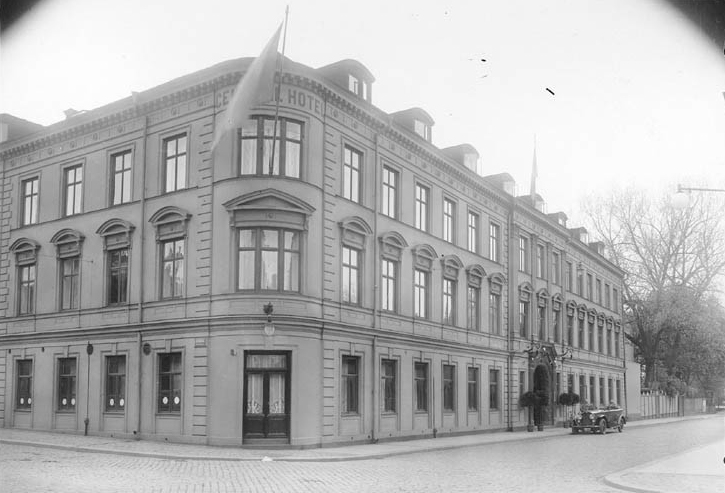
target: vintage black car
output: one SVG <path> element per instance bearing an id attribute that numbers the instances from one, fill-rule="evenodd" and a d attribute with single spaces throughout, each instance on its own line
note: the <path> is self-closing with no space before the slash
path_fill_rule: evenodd
<path id="1" fill-rule="evenodd" d="M 621 433 L 626 422 L 623 409 L 615 405 L 600 407 L 589 405 L 582 405 L 580 412 L 575 415 L 572 424 L 572 433 L 577 433 L 588 430 L 593 433 L 598 432 L 605 435 L 607 429 L 615 428 Z"/>

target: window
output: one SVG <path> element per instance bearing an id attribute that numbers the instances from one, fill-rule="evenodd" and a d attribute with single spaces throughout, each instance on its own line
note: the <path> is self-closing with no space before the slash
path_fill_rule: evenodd
<path id="1" fill-rule="evenodd" d="M 554 342 L 562 342 L 561 325 L 561 311 L 554 309 L 553 314 Z"/>
<path id="2" fill-rule="evenodd" d="M 106 389 L 105 412 L 122 412 L 125 408 L 126 359 L 125 355 L 118 356 L 106 356 Z"/>
<path id="3" fill-rule="evenodd" d="M 383 412 L 390 413 L 395 413 L 397 408 L 397 402 L 396 393 L 397 389 L 396 384 L 396 361 L 394 360 L 383 359 L 381 363 L 382 388 L 383 404 Z"/>
<path id="4" fill-rule="evenodd" d="M 620 356 L 620 332 L 619 330 L 615 330 L 614 335 L 614 343 L 615 347 L 614 351 L 615 353 L 615 357 L 619 358 Z"/>
<path id="5" fill-rule="evenodd" d="M 20 266 L 18 269 L 19 273 L 19 286 L 18 315 L 24 315 L 35 313 L 35 301 L 36 279 L 36 265 L 34 264 Z"/>
<path id="6" fill-rule="evenodd" d="M 587 274 L 587 299 L 594 301 L 593 294 L 593 278 L 592 274 Z"/>
<path id="7" fill-rule="evenodd" d="M 572 393 L 574 390 L 574 375 L 570 374 L 567 377 L 567 392 L 568 392 Z"/>
<path id="8" fill-rule="evenodd" d="M 58 396 L 57 407 L 57 411 L 74 411 L 76 403 L 76 357 L 62 358 L 58 359 L 58 387 L 57 392 Z"/>
<path id="9" fill-rule="evenodd" d="M 583 282 L 584 275 L 583 271 L 579 266 L 577 269 L 577 294 L 583 297 L 584 295 L 584 286 Z"/>
<path id="10" fill-rule="evenodd" d="M 560 285 L 561 283 L 560 273 L 561 265 L 561 255 L 557 252 L 552 252 L 552 280 L 555 285 Z"/>
<path id="11" fill-rule="evenodd" d="M 252 290 L 299 291 L 299 278 L 300 232 L 277 229 L 252 228 L 254 229 L 238 229 L 238 290 Z"/>
<path id="12" fill-rule="evenodd" d="M 596 300 L 599 305 L 602 305 L 603 300 L 602 299 L 602 284 L 600 279 L 596 279 Z"/>
<path id="13" fill-rule="evenodd" d="M 455 410 L 455 366 L 443 364 L 443 410 L 446 411 L 451 412 Z"/>
<path id="14" fill-rule="evenodd" d="M 540 341 L 546 340 L 546 306 L 538 306 L 538 337 Z"/>
<path id="15" fill-rule="evenodd" d="M 491 369 L 489 372 L 489 406 L 490 410 L 498 410 L 499 408 L 499 370 L 495 369 Z"/>
<path id="16" fill-rule="evenodd" d="M 572 291 L 573 283 L 573 263 L 568 261 L 565 264 L 565 274 L 564 278 L 565 282 L 565 289 L 570 292 Z"/>
<path id="17" fill-rule="evenodd" d="M 612 354 L 612 326 L 609 322 L 607 325 L 606 348 L 606 352 L 607 356 L 611 356 Z"/>
<path id="18" fill-rule="evenodd" d="M 15 408 L 18 410 L 30 410 L 32 403 L 32 377 L 33 361 L 29 359 L 16 360 L 16 391 Z"/>
<path id="19" fill-rule="evenodd" d="M 426 318 L 429 316 L 428 311 L 428 289 L 429 273 L 419 269 L 414 269 L 414 316 L 422 318 Z"/>
<path id="20" fill-rule="evenodd" d="M 165 185 L 165 192 L 170 192 L 186 188 L 187 152 L 187 135 L 184 133 L 169 137 L 163 140 L 164 177 Z"/>
<path id="21" fill-rule="evenodd" d="M 583 403 L 589 399 L 589 397 L 587 393 L 586 378 L 584 375 L 580 375 L 579 378 L 579 390 L 580 398 L 582 402 Z"/>
<path id="22" fill-rule="evenodd" d="M 597 327 L 597 339 L 598 337 L 597 344 L 598 342 L 597 348 L 599 352 L 603 354 L 605 353 L 604 338 L 604 327 L 600 325 L 600 326 Z"/>
<path id="23" fill-rule="evenodd" d="M 359 358 L 352 356 L 342 356 L 342 395 L 341 412 L 344 414 L 359 414 Z"/>
<path id="24" fill-rule="evenodd" d="M 129 252 L 128 248 L 122 248 L 115 250 L 107 251 L 107 276 L 108 280 L 107 301 L 108 305 L 115 304 L 127 303 L 128 277 L 128 264 Z"/>
<path id="25" fill-rule="evenodd" d="M 523 301 L 519 301 L 519 331 L 520 337 L 524 338 L 528 338 L 528 322 L 529 314 L 528 316 L 529 306 L 529 302 Z"/>
<path id="26" fill-rule="evenodd" d="M 500 335 L 501 331 L 501 295 L 497 293 L 489 293 L 489 325 L 491 333 L 494 334 Z"/>
<path id="27" fill-rule="evenodd" d="M 348 90 L 354 94 L 357 95 L 361 94 L 360 93 L 360 80 L 356 77 L 350 74 L 348 74 Z"/>
<path id="28" fill-rule="evenodd" d="M 545 272 L 546 267 L 545 262 L 545 246 L 537 243 L 537 277 L 542 278 L 542 279 L 546 277 Z"/>
<path id="29" fill-rule="evenodd" d="M 526 372 L 524 371 L 519 371 L 519 399 L 526 391 Z"/>
<path id="30" fill-rule="evenodd" d="M 79 281 L 80 259 L 76 257 L 74 258 L 65 258 L 60 260 L 60 298 L 62 310 L 75 309 L 79 308 Z"/>
<path id="31" fill-rule="evenodd" d="M 454 202 L 448 199 L 443 199 L 443 240 L 453 243 L 454 242 L 455 228 L 455 206 Z"/>
<path id="32" fill-rule="evenodd" d="M 480 289 L 477 287 L 469 285 L 467 288 L 467 328 L 470 330 L 480 330 Z"/>
<path id="33" fill-rule="evenodd" d="M 429 189 L 422 185 L 416 183 L 415 190 L 415 227 L 420 230 L 428 232 L 428 211 Z"/>
<path id="34" fill-rule="evenodd" d="M 476 213 L 469 211 L 468 214 L 468 228 L 467 226 L 468 234 L 468 250 L 474 253 L 478 253 L 478 241 L 479 221 L 479 217 Z"/>
<path id="35" fill-rule="evenodd" d="M 489 258 L 491 261 L 498 262 L 500 261 L 500 225 L 493 223 L 489 223 Z"/>
<path id="36" fill-rule="evenodd" d="M 430 143 L 431 140 L 431 127 L 423 122 L 419 120 L 414 120 L 414 129 L 415 133 L 423 138 Z"/>
<path id="37" fill-rule="evenodd" d="M 381 295 L 382 297 L 382 309 L 393 312 L 396 311 L 397 305 L 397 263 L 388 259 L 384 259 L 381 261 L 382 283 Z"/>
<path id="38" fill-rule="evenodd" d="M 455 325 L 456 321 L 455 313 L 456 311 L 456 282 L 450 279 L 443 279 L 443 324 Z"/>
<path id="39" fill-rule="evenodd" d="M 420 362 L 414 362 L 414 380 L 415 390 L 414 399 L 415 397 L 414 408 L 416 412 L 427 412 L 428 408 L 428 363 Z"/>
<path id="40" fill-rule="evenodd" d="M 467 405 L 468 411 L 477 411 L 478 409 L 479 394 L 478 387 L 478 368 L 472 367 L 467 367 Z"/>
<path id="41" fill-rule="evenodd" d="M 596 404 L 598 402 L 596 390 L 596 380 L 594 376 L 590 376 L 589 379 L 589 386 L 590 390 L 591 402 L 592 404 Z"/>
<path id="42" fill-rule="evenodd" d="M 131 201 L 131 192 L 132 188 L 131 181 L 131 150 L 111 155 L 111 204 L 116 205 L 125 203 Z"/>
<path id="43" fill-rule="evenodd" d="M 360 303 L 359 294 L 360 293 L 359 286 L 360 278 L 359 274 L 360 262 L 360 251 L 355 249 L 343 246 L 342 253 L 342 299 L 343 303 L 352 304 L 356 305 Z"/>
<path id="44" fill-rule="evenodd" d="M 594 339 L 595 333 L 594 322 L 592 321 L 591 320 L 588 326 L 588 349 L 589 351 L 593 351 L 595 350 L 594 345 Z"/>
<path id="45" fill-rule="evenodd" d="M 620 380 L 616 380 L 616 401 L 617 403 L 621 403 L 622 401 L 621 386 L 621 382 Z"/>
<path id="46" fill-rule="evenodd" d="M 362 153 L 345 144 L 343 154 L 344 154 L 343 171 L 343 197 L 354 202 L 359 203 L 360 187 L 360 166 L 362 159 Z"/>
<path id="47" fill-rule="evenodd" d="M 36 224 L 38 220 L 39 181 L 39 177 L 34 177 L 21 182 L 21 188 L 22 198 L 21 202 L 22 210 L 21 214 L 22 220 L 22 225 Z"/>
<path id="48" fill-rule="evenodd" d="M 184 257 L 185 241 L 181 239 L 165 241 L 161 243 L 162 259 L 162 269 L 161 298 L 172 298 L 184 297 Z"/>
<path id="49" fill-rule="evenodd" d="M 604 304 L 605 308 L 610 309 L 611 307 L 611 289 L 610 285 L 605 283 L 604 288 L 605 303 Z"/>
<path id="50" fill-rule="evenodd" d="M 610 378 L 608 378 L 607 383 L 607 392 L 608 398 L 607 403 L 612 403 L 613 401 L 613 380 Z"/>
<path id="51" fill-rule="evenodd" d="M 65 206 L 64 211 L 64 216 L 69 216 L 81 213 L 82 211 L 82 193 L 83 173 L 82 164 L 64 169 L 64 202 Z"/>
<path id="52" fill-rule="evenodd" d="M 273 175 L 299 178 L 302 150 L 302 123 L 284 118 L 279 118 L 277 124 L 277 136 L 273 139 L 275 123 L 273 118 L 265 117 L 256 117 L 245 122 L 241 130 L 240 175 Z M 274 160 L 270 167 L 273 153 Z"/>
<path id="53" fill-rule="evenodd" d="M 182 369 L 181 362 L 182 360 L 180 351 L 172 353 L 163 353 L 158 355 L 158 380 L 157 413 L 179 413 L 181 409 L 181 385 Z"/>
<path id="54" fill-rule="evenodd" d="M 567 341 L 566 341 L 568 345 L 573 346 L 574 344 L 573 336 L 574 328 L 574 316 L 572 315 L 568 315 L 567 318 Z"/>
<path id="55" fill-rule="evenodd" d="M 398 179 L 398 172 L 395 171 L 387 166 L 383 166 L 382 179 L 382 186 L 383 190 L 382 197 L 382 213 L 394 219 L 398 219 L 397 195 Z"/>
<path id="56" fill-rule="evenodd" d="M 519 239 L 519 271 L 529 273 L 528 254 L 528 238 L 521 236 Z"/>
<path id="57" fill-rule="evenodd" d="M 619 313 L 620 308 L 619 303 L 619 296 L 617 288 L 613 288 L 613 293 L 612 297 L 613 305 L 613 310 L 615 313 Z"/>
<path id="58" fill-rule="evenodd" d="M 584 335 L 584 326 L 585 322 L 584 317 L 580 316 L 579 320 L 578 335 L 578 339 L 579 347 L 580 349 L 584 349 L 585 338 Z"/>

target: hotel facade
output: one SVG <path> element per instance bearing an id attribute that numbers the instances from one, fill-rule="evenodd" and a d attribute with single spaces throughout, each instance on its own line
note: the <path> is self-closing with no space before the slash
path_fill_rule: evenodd
<path id="1" fill-rule="evenodd" d="M 541 390 L 550 397 L 541 424 L 560 426 L 568 412 L 555 399 L 569 388 L 591 403 L 627 402 L 628 371 L 633 366 L 621 322 L 622 272 L 603 257 L 600 242 L 588 242 L 584 228 L 569 228 L 564 213 L 546 214 L 541 196 L 515 197 L 512 176 L 478 174 L 478 151 L 468 144 L 441 149 L 432 144 L 433 118 L 419 107 L 388 114 L 372 105 L 373 74 L 356 60 L 346 60 L 315 69 L 286 60 L 281 81 L 277 124 L 274 103 L 258 106 L 244 126 L 226 134 L 212 153 L 213 134 L 250 59 L 225 62 L 91 111 L 66 111 L 66 120 L 46 127 L 2 114 L 0 232 L 0 426 L 221 445 L 276 444 L 303 447 L 524 428 L 529 415 L 518 403 L 524 390 Z"/>

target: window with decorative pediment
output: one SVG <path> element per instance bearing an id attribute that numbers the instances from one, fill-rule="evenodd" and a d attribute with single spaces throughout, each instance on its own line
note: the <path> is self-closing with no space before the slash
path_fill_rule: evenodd
<path id="1" fill-rule="evenodd" d="M 502 295 L 505 282 L 505 278 L 499 273 L 489 276 L 489 330 L 492 334 L 501 335 L 502 319 Z"/>
<path id="2" fill-rule="evenodd" d="M 470 330 L 481 330 L 481 312 L 480 307 L 481 287 L 486 274 L 482 266 L 478 265 L 473 265 L 466 268 L 467 278 L 467 328 Z"/>
<path id="3" fill-rule="evenodd" d="M 276 126 L 274 117 L 256 116 L 244 122 L 239 134 L 240 150 L 239 154 L 240 158 L 239 169 L 241 175 L 261 175 L 284 176 L 299 179 L 302 159 L 303 122 L 281 117 L 277 120 Z"/>
<path id="4" fill-rule="evenodd" d="M 412 249 L 414 269 L 413 274 L 413 285 L 414 291 L 413 295 L 414 301 L 413 312 L 415 317 L 426 318 L 430 317 L 430 285 L 433 262 L 437 255 L 434 249 L 429 245 L 419 245 Z"/>
<path id="5" fill-rule="evenodd" d="M 519 336 L 523 338 L 529 338 L 530 316 L 530 305 L 533 295 L 533 287 L 528 283 L 524 283 L 519 286 Z"/>
<path id="6" fill-rule="evenodd" d="M 588 324 L 588 351 L 594 351 L 595 349 L 594 343 L 595 339 L 595 324 L 597 315 L 595 309 L 590 309 L 588 313 L 588 318 L 587 316 Z"/>
<path id="7" fill-rule="evenodd" d="M 551 297 L 552 321 L 552 325 L 554 340 L 554 342 L 559 343 L 559 342 L 563 343 L 562 332 L 562 299 L 560 293 L 556 293 Z"/>
<path id="8" fill-rule="evenodd" d="M 27 238 L 20 238 L 11 245 L 10 250 L 15 256 L 17 271 L 17 315 L 27 315 L 35 313 L 36 295 L 37 261 L 38 252 L 41 246 L 35 241 Z"/>
<path id="9" fill-rule="evenodd" d="M 128 302 L 128 293 L 129 261 L 131 245 L 131 236 L 135 227 L 129 222 L 119 219 L 112 219 L 107 221 L 95 232 L 103 238 L 106 258 L 106 305 L 124 304 Z"/>
<path id="10" fill-rule="evenodd" d="M 159 254 L 159 295 L 160 299 L 178 298 L 183 297 L 185 292 L 185 273 L 186 243 L 188 223 L 191 216 L 186 210 L 170 206 L 161 209 L 152 216 L 149 221 L 156 228 L 156 238 Z"/>
<path id="11" fill-rule="evenodd" d="M 442 322 L 449 325 L 456 325 L 457 319 L 457 291 L 459 270 L 464 266 L 458 257 L 454 255 L 448 255 L 441 260 L 443 277 L 443 287 L 442 291 L 443 297 Z"/>
<path id="12" fill-rule="evenodd" d="M 547 307 L 549 300 L 549 294 L 544 288 L 537 293 L 537 331 L 539 340 L 546 340 L 547 322 Z"/>
<path id="13" fill-rule="evenodd" d="M 382 310 L 394 312 L 398 311 L 399 287 L 399 267 L 402 256 L 403 249 L 408 247 L 407 243 L 399 233 L 392 231 L 380 235 L 381 275 L 381 306 Z"/>
<path id="14" fill-rule="evenodd" d="M 343 303 L 358 305 L 361 303 L 362 283 L 362 265 L 363 255 L 367 238 L 372 232 L 371 228 L 362 218 L 356 217 L 349 217 L 338 223 L 340 227 L 342 249 L 342 280 L 341 299 Z"/>
<path id="15" fill-rule="evenodd" d="M 578 319 L 578 347 L 583 350 L 585 346 L 585 329 L 587 309 L 586 305 L 582 305 L 578 307 L 577 315 Z"/>
<path id="16" fill-rule="evenodd" d="M 61 310 L 76 309 L 80 307 L 80 274 L 82 246 L 85 237 L 80 232 L 69 229 L 65 229 L 58 232 L 51 238 L 51 242 L 56 246 L 58 262 L 59 279 L 58 280 L 59 305 Z"/>
<path id="17" fill-rule="evenodd" d="M 298 198 L 279 190 L 265 189 L 240 196 L 223 204 L 229 213 L 230 223 L 235 233 L 237 244 L 236 273 L 236 290 L 288 291 L 298 292 L 301 284 L 300 279 L 302 272 L 300 257 L 303 251 L 303 241 L 307 227 L 308 218 L 315 209 Z"/>

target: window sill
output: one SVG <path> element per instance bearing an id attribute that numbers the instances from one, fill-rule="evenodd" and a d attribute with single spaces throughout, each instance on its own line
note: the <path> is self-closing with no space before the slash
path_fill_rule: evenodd
<path id="1" fill-rule="evenodd" d="M 63 414 L 67 415 L 76 414 L 76 410 L 75 409 L 73 410 L 56 410 L 55 412 L 58 414 Z"/>
<path id="2" fill-rule="evenodd" d="M 32 408 L 17 408 L 13 410 L 17 413 L 30 413 L 32 412 Z"/>

